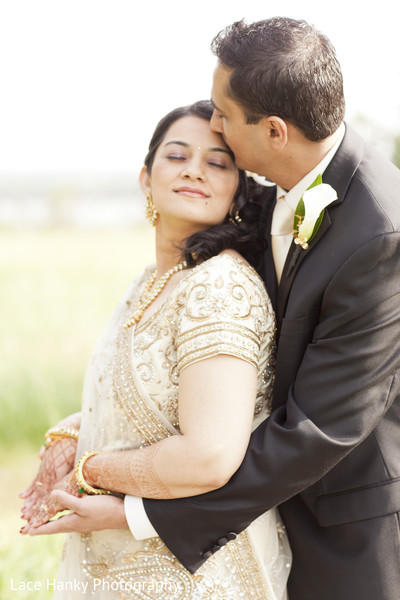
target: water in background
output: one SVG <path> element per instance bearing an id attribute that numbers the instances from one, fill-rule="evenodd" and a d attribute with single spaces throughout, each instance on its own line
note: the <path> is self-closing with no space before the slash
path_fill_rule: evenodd
<path id="1" fill-rule="evenodd" d="M 143 222 L 143 213 L 144 199 L 135 176 L 119 176 L 104 178 L 84 176 L 80 177 L 58 177 L 50 176 L 36 177 L 20 176 L 0 179 L 0 228 L 71 227 L 84 228 L 132 226 Z"/>

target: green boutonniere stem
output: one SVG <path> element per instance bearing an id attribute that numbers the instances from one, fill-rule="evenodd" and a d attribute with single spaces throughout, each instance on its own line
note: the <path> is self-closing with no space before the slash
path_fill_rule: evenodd
<path id="1" fill-rule="evenodd" d="M 293 229 L 294 241 L 304 249 L 308 249 L 308 244 L 316 234 L 321 224 L 324 214 L 325 207 L 338 198 L 336 192 L 330 185 L 322 183 L 322 177 L 320 173 L 304 193 L 296 208 Z"/>

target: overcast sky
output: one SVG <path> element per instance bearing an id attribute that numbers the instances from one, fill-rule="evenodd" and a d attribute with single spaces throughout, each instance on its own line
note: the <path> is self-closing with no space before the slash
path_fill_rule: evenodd
<path id="1" fill-rule="evenodd" d="M 312 0 L 196 0 L 159 0 L 0 0 L 0 174 L 50 173 L 97 174 L 138 173 L 155 123 L 170 109 L 209 96 L 215 59 L 209 48 L 212 38 L 224 26 L 242 18 L 251 21 L 278 15 L 305 18 L 330 37 L 336 47 L 344 72 L 348 119 L 362 114 L 385 132 L 400 132 L 400 51 L 397 1 L 383 0 L 371 7 L 365 3 L 360 11 L 355 2 L 344 0 L 329 3 Z"/>

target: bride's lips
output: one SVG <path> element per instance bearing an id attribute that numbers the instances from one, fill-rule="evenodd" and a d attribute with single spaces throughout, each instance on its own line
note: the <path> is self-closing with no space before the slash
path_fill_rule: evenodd
<path id="1" fill-rule="evenodd" d="M 196 188 L 193 188 L 185 186 L 175 189 L 174 191 L 179 194 L 195 198 L 206 198 L 210 196 L 204 192 L 203 191 Z"/>

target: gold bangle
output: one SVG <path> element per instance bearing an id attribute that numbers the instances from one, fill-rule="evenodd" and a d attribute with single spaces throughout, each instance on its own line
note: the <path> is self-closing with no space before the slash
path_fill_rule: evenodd
<path id="1" fill-rule="evenodd" d="M 45 433 L 45 440 L 44 445 L 46 448 L 49 447 L 58 440 L 68 438 L 73 439 L 77 441 L 79 437 L 79 431 L 72 427 L 54 427 L 50 429 Z"/>
<path id="2" fill-rule="evenodd" d="M 86 492 L 87 494 L 94 495 L 102 495 L 112 493 L 108 490 L 106 490 L 99 488 L 95 488 L 88 484 L 84 478 L 83 473 L 83 467 L 87 459 L 91 457 L 102 453 L 98 451 L 90 451 L 84 453 L 79 460 L 76 466 L 75 471 L 75 477 L 78 484 L 80 493 Z"/>

